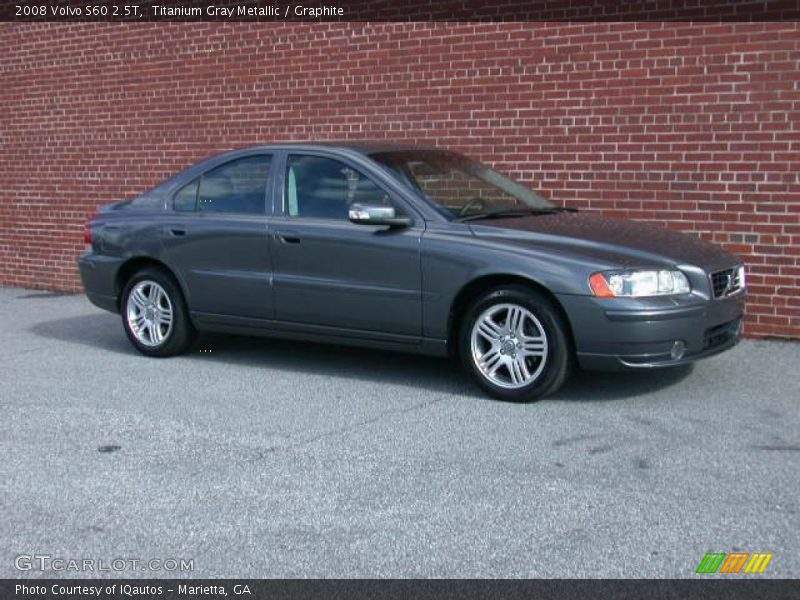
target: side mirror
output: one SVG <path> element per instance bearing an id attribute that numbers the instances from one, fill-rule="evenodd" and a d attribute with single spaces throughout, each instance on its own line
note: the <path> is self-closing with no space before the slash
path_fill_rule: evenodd
<path id="1" fill-rule="evenodd" d="M 410 218 L 405 216 L 397 217 L 394 207 L 383 205 L 354 204 L 350 206 L 348 215 L 350 221 L 356 224 L 379 226 L 400 227 L 405 227 L 410 226 L 412 222 Z"/>

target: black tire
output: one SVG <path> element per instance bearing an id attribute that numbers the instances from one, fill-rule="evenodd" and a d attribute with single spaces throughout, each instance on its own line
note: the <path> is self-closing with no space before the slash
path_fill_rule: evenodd
<path id="1" fill-rule="evenodd" d="M 133 346 L 143 354 L 152 357 L 168 357 L 183 353 L 193 344 L 197 332 L 191 322 L 184 298 L 179 286 L 171 274 L 162 268 L 154 267 L 147 267 L 134 274 L 126 284 L 123 291 L 120 306 L 120 310 L 124 329 Z M 167 332 L 161 341 L 152 345 L 148 345 L 142 342 L 133 331 L 129 318 L 129 300 L 131 294 L 141 282 L 154 282 L 165 292 L 172 310 L 172 317 L 171 328 L 162 327 Z"/>
<path id="2" fill-rule="evenodd" d="M 464 313 L 458 335 L 458 352 L 463 366 L 472 376 L 481 388 L 494 398 L 515 402 L 531 402 L 556 392 L 566 380 L 572 368 L 574 354 L 568 327 L 558 308 L 548 296 L 534 289 L 519 285 L 509 285 L 489 290 L 477 298 Z M 514 388 L 504 387 L 493 382 L 483 373 L 473 352 L 473 329 L 478 319 L 488 311 L 495 309 L 502 311 L 501 305 L 516 305 L 528 310 L 536 320 L 528 320 L 541 328 L 546 342 L 543 358 L 528 358 L 530 368 L 525 368 L 535 373 L 541 359 L 543 363 L 541 370 L 530 383 Z M 511 377 L 510 368 L 500 367 L 497 377 L 501 378 L 504 370 Z M 509 380 L 508 385 L 515 384 Z"/>

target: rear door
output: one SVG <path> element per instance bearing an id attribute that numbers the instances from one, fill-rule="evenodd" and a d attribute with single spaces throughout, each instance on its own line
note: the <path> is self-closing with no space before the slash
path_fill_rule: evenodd
<path id="1" fill-rule="evenodd" d="M 271 269 L 267 231 L 267 206 L 271 206 L 270 189 L 273 156 L 269 154 L 254 154 L 232 160 L 210 169 L 175 193 L 172 199 L 173 211 L 168 217 L 162 233 L 164 261 L 176 271 L 188 290 L 188 303 L 191 311 L 213 315 L 272 319 L 273 303 L 270 283 Z"/>
<path id="2" fill-rule="evenodd" d="M 424 229 L 424 221 L 367 175 L 357 166 L 342 158 L 312 153 L 289 153 L 276 186 L 278 205 L 272 226 L 271 244 L 274 267 L 273 285 L 276 317 L 284 326 L 288 323 L 339 329 L 341 334 L 357 335 L 362 332 L 419 338 L 421 334 L 421 291 L 420 238 Z M 410 227 L 394 229 L 377 226 L 352 224 L 348 218 L 348 207 L 353 203 L 393 205 L 398 213 L 413 217 L 414 222 Z"/>

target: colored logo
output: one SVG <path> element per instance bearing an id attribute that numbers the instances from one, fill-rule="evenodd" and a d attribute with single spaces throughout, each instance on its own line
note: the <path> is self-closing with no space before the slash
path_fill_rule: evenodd
<path id="1" fill-rule="evenodd" d="M 773 557 L 773 553 L 754 553 L 738 552 L 726 554 L 727 553 L 712 553 L 706 553 L 697 568 L 696 573 L 701 574 L 712 574 L 716 573 L 729 574 L 762 574 Z"/>

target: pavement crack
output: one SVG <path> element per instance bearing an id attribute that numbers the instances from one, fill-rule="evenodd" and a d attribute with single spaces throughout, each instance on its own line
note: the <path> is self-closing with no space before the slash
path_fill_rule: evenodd
<path id="1" fill-rule="evenodd" d="M 287 450 L 299 448 L 310 445 L 321 440 L 347 434 L 372 425 L 385 419 L 393 416 L 405 414 L 421 410 L 445 400 L 446 396 L 440 396 L 425 402 L 421 402 L 405 408 L 385 411 L 369 419 L 366 419 L 355 424 L 330 430 L 311 437 L 301 439 L 296 442 L 281 446 L 273 446 L 260 452 L 260 458 L 266 458 L 266 455 L 275 453 L 280 450 Z"/>
<path id="2" fill-rule="evenodd" d="M 782 444 L 784 445 L 761 445 L 753 446 L 754 449 L 766 451 L 785 452 L 787 451 L 792 452 L 800 452 L 800 445 Z"/>

